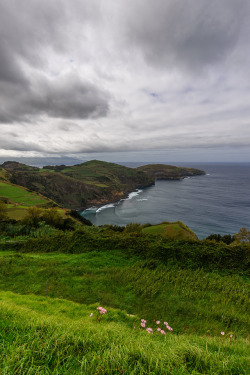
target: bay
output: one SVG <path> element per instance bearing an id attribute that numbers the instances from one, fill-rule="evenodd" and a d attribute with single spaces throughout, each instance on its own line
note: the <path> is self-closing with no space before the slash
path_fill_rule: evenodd
<path id="1" fill-rule="evenodd" d="M 233 234 L 238 232 L 241 227 L 246 227 L 250 229 L 250 163 L 221 164 L 217 163 L 212 164 L 206 163 L 170 163 L 179 166 L 186 166 L 205 170 L 206 175 L 192 177 L 177 181 L 160 180 L 156 182 L 154 186 L 143 189 L 131 194 L 127 199 L 98 208 L 92 208 L 83 212 L 82 215 L 91 221 L 95 225 L 111 224 L 116 225 L 125 225 L 132 222 L 143 224 L 149 222 L 152 224 L 157 224 L 163 221 L 182 221 L 194 231 L 200 239 L 204 238 L 213 233 L 228 234 Z M 133 163 L 126 164 L 132 168 Z M 139 165 L 134 162 L 134 166 Z"/>

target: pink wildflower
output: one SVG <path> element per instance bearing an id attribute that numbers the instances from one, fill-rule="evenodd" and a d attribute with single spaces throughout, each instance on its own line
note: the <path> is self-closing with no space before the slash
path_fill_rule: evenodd
<path id="1" fill-rule="evenodd" d="M 142 323 L 146 323 L 147 321 L 145 319 L 141 319 L 141 321 Z"/>
<path id="2" fill-rule="evenodd" d="M 160 333 L 161 329 L 160 326 L 159 328 L 158 326 L 157 331 L 159 331 Z"/>
<path id="3" fill-rule="evenodd" d="M 160 323 L 159 319 L 157 322 L 156 320 L 156 324 L 159 325 Z"/>
<path id="4" fill-rule="evenodd" d="M 149 333 L 153 333 L 153 329 L 149 327 L 145 330 Z"/>
<path id="5" fill-rule="evenodd" d="M 90 316 L 91 318 L 93 315 L 93 313 L 91 313 Z"/>
<path id="6" fill-rule="evenodd" d="M 164 322 L 164 326 L 165 324 L 167 327 L 168 323 L 169 322 Z"/>
<path id="7" fill-rule="evenodd" d="M 141 327 L 145 328 L 145 323 L 141 322 Z"/>
<path id="8" fill-rule="evenodd" d="M 160 330 L 161 334 L 166 334 L 166 332 L 164 330 Z"/>
<path id="9" fill-rule="evenodd" d="M 234 337 L 233 336 L 233 334 L 230 334 L 230 338 Z"/>
<path id="10" fill-rule="evenodd" d="M 225 334 L 225 332 L 222 331 L 221 334 L 223 337 Z"/>

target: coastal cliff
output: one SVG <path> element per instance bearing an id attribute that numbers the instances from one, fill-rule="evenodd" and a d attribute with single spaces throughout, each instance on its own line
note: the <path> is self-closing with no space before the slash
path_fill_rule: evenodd
<path id="1" fill-rule="evenodd" d="M 140 188 L 153 185 L 156 179 L 180 179 L 185 177 L 204 174 L 205 172 L 199 170 L 188 168 L 181 168 L 165 165 L 156 164 L 148 165 L 137 168 L 130 168 L 113 163 L 109 163 L 96 160 L 86 162 L 72 166 L 58 165 L 60 166 L 45 166 L 42 168 L 32 167 L 16 162 L 11 161 L 3 163 L 0 167 L 6 172 L 6 175 L 11 183 L 25 187 L 32 191 L 35 191 L 54 201 L 59 205 L 66 208 L 83 210 L 93 205 L 101 205 L 116 201 L 126 197 L 128 193 Z"/>

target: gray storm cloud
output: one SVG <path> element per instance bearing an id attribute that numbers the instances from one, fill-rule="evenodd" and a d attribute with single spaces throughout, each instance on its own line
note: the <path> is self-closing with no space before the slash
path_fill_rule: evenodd
<path id="1" fill-rule="evenodd" d="M 245 0 L 219 0 L 201 1 L 193 0 L 179 1 L 173 0 L 169 1 L 163 0 L 147 1 L 140 0 L 131 2 L 127 12 L 128 21 L 127 26 L 127 32 L 128 38 L 143 54 L 149 63 L 166 69 L 166 65 L 176 68 L 185 68 L 195 73 L 204 67 L 215 64 L 226 58 L 236 46 L 242 30 L 249 21 L 249 2 Z"/>
<path id="2" fill-rule="evenodd" d="M 93 117 L 106 116 L 108 111 L 108 93 L 89 82 L 88 77 L 83 78 L 75 73 L 59 75 L 50 80 L 45 74 L 50 58 L 53 60 L 50 50 L 54 53 L 65 53 L 72 43 L 70 30 L 66 26 L 75 12 L 74 6 L 69 15 L 65 1 L 54 2 L 48 1 L 28 1 L 22 4 L 12 0 L 0 3 L 0 97 L 0 122 L 32 121 L 34 116 L 46 115 L 51 117 L 83 119 Z M 31 70 L 35 67 L 35 74 Z M 61 5 L 60 10 L 57 8 Z"/>
<path id="3" fill-rule="evenodd" d="M 10 150 L 61 153 L 124 151 L 190 147 L 221 147 L 230 145 L 238 147 L 250 145 L 250 86 L 248 70 L 250 63 L 249 34 L 250 1 L 246 0 L 121 0 L 117 2 L 110 0 L 27 0 L 23 2 L 12 0 L 0 0 L 0 143 L 1 149 Z"/>

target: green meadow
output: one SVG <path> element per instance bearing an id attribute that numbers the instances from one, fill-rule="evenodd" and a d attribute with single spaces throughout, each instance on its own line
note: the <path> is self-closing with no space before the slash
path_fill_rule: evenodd
<path id="1" fill-rule="evenodd" d="M 1 339 L 0 343 L 1 353 L 0 362 L 1 374 L 120 374 L 247 374 L 247 342 L 245 338 L 215 337 L 168 333 L 164 335 L 158 333 L 150 334 L 143 330 L 139 330 L 139 321 L 123 312 L 109 307 L 106 314 L 100 322 L 96 320 L 96 303 L 92 305 L 80 304 L 65 300 L 31 295 L 25 296 L 8 292 L 0 292 Z"/>
<path id="2" fill-rule="evenodd" d="M 27 208 L 35 206 L 46 206 L 49 204 L 49 200 L 45 198 L 34 192 L 31 192 L 24 188 L 19 186 L 13 185 L 9 183 L 0 181 L 0 198 L 8 201 L 7 208 L 7 214 L 10 219 L 20 220 L 24 218 L 27 212 Z"/>
<path id="3" fill-rule="evenodd" d="M 36 205 L 39 205 L 48 203 L 48 199 L 47 201 L 46 198 L 42 197 L 36 193 L 32 192 L 30 192 L 26 189 L 19 186 L 12 185 L 4 182 L 0 182 L 0 196 L 6 198 L 10 199 L 9 200 L 22 206 L 29 207 Z"/>
<path id="4" fill-rule="evenodd" d="M 248 340 L 249 326 L 249 281 L 245 274 L 241 275 L 237 272 L 208 271 L 199 267 L 180 267 L 175 263 L 166 264 L 132 251 L 115 248 L 94 250 L 91 245 L 82 249 L 79 244 L 79 253 L 61 253 L 57 235 L 54 242 L 58 244 L 58 252 L 38 252 L 43 239 L 31 241 L 32 249 L 23 244 L 14 243 L 16 251 L 10 250 L 11 246 L 6 243 L 5 250 L 0 252 L 0 345 L 1 351 L 0 374 L 248 374 L 249 344 Z M 97 306 L 103 306 L 108 311 L 99 322 L 97 319 Z M 140 324 L 142 318 L 148 320 L 144 329 Z M 163 322 L 168 322 L 174 331 L 166 329 Z M 87 232 L 94 232 L 98 238 L 98 230 L 89 228 Z M 153 329 L 153 334 L 146 331 L 147 326 Z M 157 327 L 163 329 L 165 334 L 158 333 Z M 77 236 L 69 239 L 77 244 Z M 67 246 L 66 234 L 63 241 Z"/>

